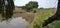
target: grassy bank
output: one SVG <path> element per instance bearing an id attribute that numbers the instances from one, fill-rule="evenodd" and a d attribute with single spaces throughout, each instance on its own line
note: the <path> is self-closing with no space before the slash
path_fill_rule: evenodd
<path id="1" fill-rule="evenodd" d="M 60 28 L 60 21 L 55 21 L 47 26 L 46 27 L 42 27 L 42 25 L 44 21 L 45 20 L 49 18 L 47 17 L 50 17 L 55 14 L 56 11 L 53 9 L 48 9 L 46 10 L 37 10 L 37 17 L 34 23 L 34 27 L 37 28 Z"/>

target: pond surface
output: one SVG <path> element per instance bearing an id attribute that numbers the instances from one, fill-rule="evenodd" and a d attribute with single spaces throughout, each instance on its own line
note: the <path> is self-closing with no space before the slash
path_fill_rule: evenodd
<path id="1" fill-rule="evenodd" d="M 18 18 L 10 18 L 12 19 L 7 22 L 7 21 L 0 22 L 0 28 L 27 28 L 29 24 L 26 20 L 21 17 L 16 17 Z"/>

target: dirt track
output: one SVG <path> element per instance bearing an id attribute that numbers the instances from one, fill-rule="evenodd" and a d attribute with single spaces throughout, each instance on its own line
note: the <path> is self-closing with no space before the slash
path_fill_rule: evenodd
<path id="1" fill-rule="evenodd" d="M 28 21 L 30 23 L 34 20 L 35 14 L 35 13 L 14 13 L 13 17 L 15 18 L 16 17 L 24 17 L 22 18 L 27 20 L 25 21 Z"/>

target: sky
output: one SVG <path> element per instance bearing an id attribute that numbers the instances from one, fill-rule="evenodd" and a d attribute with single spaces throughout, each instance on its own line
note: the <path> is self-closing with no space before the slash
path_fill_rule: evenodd
<path id="1" fill-rule="evenodd" d="M 57 2 L 59 1 L 55 0 L 14 0 L 15 7 L 16 6 L 25 6 L 25 4 L 26 4 L 30 1 L 37 1 L 39 6 L 38 8 L 42 8 L 40 7 L 47 8 L 51 8 L 55 7 L 56 9 L 57 5 Z"/>

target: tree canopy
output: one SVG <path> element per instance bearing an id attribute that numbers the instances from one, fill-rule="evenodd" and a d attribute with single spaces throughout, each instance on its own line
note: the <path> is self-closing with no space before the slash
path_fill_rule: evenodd
<path id="1" fill-rule="evenodd" d="M 34 1 L 30 1 L 29 3 L 22 7 L 22 8 L 27 10 L 28 11 L 33 9 L 34 8 L 38 8 L 38 2 Z"/>

